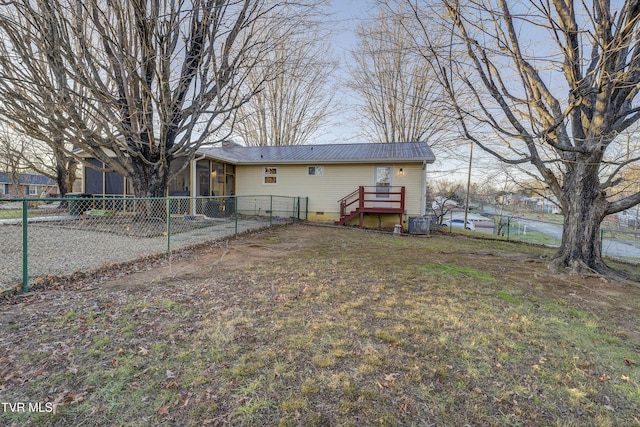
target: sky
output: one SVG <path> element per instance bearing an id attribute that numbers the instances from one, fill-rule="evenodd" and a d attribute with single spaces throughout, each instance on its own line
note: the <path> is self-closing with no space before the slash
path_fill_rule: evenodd
<path id="1" fill-rule="evenodd" d="M 331 0 L 329 19 L 335 31 L 331 43 L 335 59 L 339 61 L 339 68 L 336 73 L 336 84 L 339 89 L 335 95 L 338 114 L 330 120 L 329 125 L 318 134 L 313 143 L 320 144 L 370 142 L 364 133 L 358 120 L 359 115 L 356 96 L 344 84 L 348 76 L 348 61 L 350 61 L 350 53 L 357 43 L 355 28 L 361 23 L 371 18 L 376 10 L 376 0 Z M 429 166 L 429 173 L 432 179 L 455 181 L 466 185 L 469 166 L 469 144 L 465 141 L 460 148 L 458 154 L 444 153 L 434 146 L 434 152 L 437 159 L 435 163 Z M 498 162 L 493 158 L 476 147 L 473 152 L 472 163 L 472 181 L 479 183 L 500 175 Z"/>
<path id="2" fill-rule="evenodd" d="M 353 49 L 357 40 L 354 30 L 362 21 L 367 19 L 375 1 L 367 0 L 331 0 L 328 19 L 334 30 L 331 45 L 334 57 L 339 63 L 335 75 L 336 79 L 335 83 L 337 90 L 334 95 L 337 108 L 337 114 L 331 118 L 330 123 L 316 139 L 316 143 L 340 143 L 365 142 L 357 119 L 357 107 L 355 103 L 355 95 L 346 87 L 345 82 L 348 77 L 348 63 L 351 50 Z"/>
<path id="3" fill-rule="evenodd" d="M 376 0 L 331 0 L 327 18 L 327 22 L 333 30 L 331 41 L 331 47 L 334 59 L 340 62 L 333 83 L 336 89 L 334 100 L 336 107 L 336 114 L 330 118 L 328 124 L 318 132 L 312 142 L 316 144 L 353 143 L 370 142 L 362 129 L 359 119 L 358 98 L 346 85 L 348 77 L 348 65 L 351 53 L 358 41 L 354 31 L 358 25 L 370 18 L 376 12 Z M 469 152 L 468 144 L 465 144 L 456 160 L 451 160 L 451 156 L 434 148 L 437 160 L 435 164 L 428 166 L 431 178 L 455 181 L 466 184 L 468 170 Z M 480 182 L 486 179 L 486 169 L 480 170 L 480 162 L 485 163 L 489 160 L 477 148 L 474 153 L 473 181 Z"/>

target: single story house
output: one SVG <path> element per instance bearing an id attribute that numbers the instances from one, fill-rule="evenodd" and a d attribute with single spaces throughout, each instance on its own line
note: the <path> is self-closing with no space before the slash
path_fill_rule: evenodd
<path id="1" fill-rule="evenodd" d="M 168 186 L 168 196 L 209 197 L 259 195 L 295 196 L 308 197 L 307 218 L 312 221 L 332 221 L 343 224 L 356 224 L 374 227 L 388 227 L 401 222 L 406 227 L 408 216 L 424 216 L 426 207 L 426 177 L 427 165 L 435 161 L 435 157 L 427 142 L 385 144 L 379 143 L 248 147 L 234 144 L 225 144 L 203 148 L 184 170 L 173 177 Z M 115 173 L 107 173 L 96 169 L 84 168 L 82 192 L 93 195 L 111 196 L 132 194 L 131 187 L 125 178 Z M 179 170 L 184 164 L 173 164 L 172 168 Z M 88 159 L 98 167 L 103 166 L 94 159 Z M 197 209 L 195 202 L 190 209 Z"/>
<path id="2" fill-rule="evenodd" d="M 57 183 L 53 180 L 45 176 L 38 174 L 23 173 L 17 175 L 16 179 L 11 179 L 11 177 L 4 174 L 0 174 L 0 197 L 16 197 L 20 198 L 24 197 L 28 198 L 45 197 L 56 197 L 59 193 Z"/>

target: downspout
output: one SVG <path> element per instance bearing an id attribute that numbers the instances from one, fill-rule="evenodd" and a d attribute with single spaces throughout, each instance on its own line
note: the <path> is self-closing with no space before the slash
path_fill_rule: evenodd
<path id="1" fill-rule="evenodd" d="M 196 182 L 197 184 L 196 166 L 198 161 L 203 159 L 206 157 L 203 153 L 202 156 L 198 158 L 194 158 L 191 162 L 191 180 L 190 185 L 191 207 L 191 215 L 196 215 Z"/>
<path id="2" fill-rule="evenodd" d="M 422 181 L 421 204 L 421 213 L 420 213 L 422 217 L 426 216 L 426 210 L 427 194 L 426 196 L 427 188 L 427 164 L 426 160 L 423 160 L 423 168 Z"/>

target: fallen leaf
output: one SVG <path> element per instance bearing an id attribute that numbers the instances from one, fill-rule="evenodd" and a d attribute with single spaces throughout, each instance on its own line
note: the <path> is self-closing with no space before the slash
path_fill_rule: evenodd
<path id="1" fill-rule="evenodd" d="M 157 412 L 161 415 L 167 415 L 169 414 L 169 410 L 168 406 L 164 405 L 160 407 Z"/>
<path id="2" fill-rule="evenodd" d="M 385 375 L 385 381 L 390 382 L 396 381 L 395 380 L 398 375 L 397 373 L 393 373 Z"/>

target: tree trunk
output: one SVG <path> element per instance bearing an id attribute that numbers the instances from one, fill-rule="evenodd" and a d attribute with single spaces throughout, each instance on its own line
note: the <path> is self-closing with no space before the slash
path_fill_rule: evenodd
<path id="1" fill-rule="evenodd" d="M 151 164 L 139 159 L 132 159 L 134 172 L 132 178 L 133 188 L 135 196 L 139 198 L 162 198 L 166 196 L 166 192 L 168 179 L 168 166 L 162 169 L 156 164 Z"/>
<path id="2" fill-rule="evenodd" d="M 162 198 L 166 197 L 166 193 L 169 167 L 160 168 L 160 163 L 148 163 L 138 158 L 132 158 L 134 174 L 131 177 L 133 185 L 134 193 L 137 198 Z M 156 218 L 163 221 L 166 217 L 166 212 L 164 200 L 146 200 L 136 202 L 136 213 L 142 219 Z"/>
<path id="3" fill-rule="evenodd" d="M 73 185 L 77 177 L 77 170 L 79 162 L 75 159 L 71 157 L 68 157 L 66 163 L 66 170 L 67 170 L 65 186 L 65 194 L 73 191 Z"/>
<path id="4" fill-rule="evenodd" d="M 55 161 L 55 179 L 58 186 L 60 198 L 64 198 L 66 194 L 72 191 L 76 176 L 78 161 L 72 157 L 66 154 L 63 148 L 64 144 L 62 138 L 53 138 L 54 144 L 51 145 Z"/>
<path id="5" fill-rule="evenodd" d="M 58 186 L 59 192 L 59 196 L 62 198 L 66 197 L 66 194 L 72 191 L 74 182 L 76 178 L 76 173 L 77 161 L 68 159 L 67 158 L 66 162 L 62 159 L 56 159 L 57 162 L 55 166 L 56 174 L 56 182 Z"/>
<path id="6" fill-rule="evenodd" d="M 565 179 L 562 190 L 562 205 L 564 216 L 564 225 L 562 241 L 560 248 L 553 258 L 550 267 L 555 270 L 566 268 L 578 273 L 586 273 L 611 274 L 612 270 L 603 261 L 601 251 L 600 224 L 604 218 L 607 205 L 606 194 L 600 189 L 597 168 L 587 164 L 577 164 L 571 172 L 565 175 Z"/>

